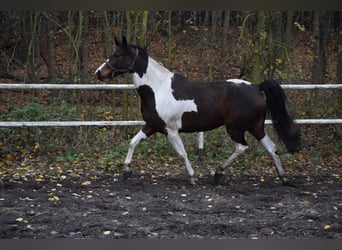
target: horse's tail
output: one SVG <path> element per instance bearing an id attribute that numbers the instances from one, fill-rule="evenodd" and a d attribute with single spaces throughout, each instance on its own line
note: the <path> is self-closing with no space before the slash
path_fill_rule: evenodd
<path id="1" fill-rule="evenodd" d="M 294 121 L 290 114 L 288 110 L 287 103 L 287 96 L 278 82 L 274 80 L 265 80 L 259 85 L 259 89 L 265 93 L 267 109 L 271 116 L 272 122 L 275 129 L 279 137 L 283 142 L 290 153 L 293 153 L 299 151 L 300 145 L 300 132 L 299 128 Z"/>

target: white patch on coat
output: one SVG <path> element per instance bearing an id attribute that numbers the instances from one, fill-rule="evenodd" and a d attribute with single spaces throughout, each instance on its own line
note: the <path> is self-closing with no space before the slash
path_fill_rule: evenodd
<path id="1" fill-rule="evenodd" d="M 230 82 L 232 82 L 236 84 L 244 84 L 251 85 L 251 83 L 247 81 L 240 79 L 229 79 L 225 81 Z"/>
<path id="2" fill-rule="evenodd" d="M 148 59 L 148 65 L 145 74 L 141 77 L 136 73 L 131 74 L 132 79 L 137 89 L 138 87 L 145 85 L 150 87 L 153 91 L 155 96 L 156 110 L 160 118 L 164 121 L 168 128 L 178 130 L 182 127 L 182 116 L 184 112 L 198 112 L 197 106 L 193 100 L 176 100 L 172 93 L 173 91 L 172 86 L 172 81 L 174 74 L 152 58 L 150 56 Z"/>

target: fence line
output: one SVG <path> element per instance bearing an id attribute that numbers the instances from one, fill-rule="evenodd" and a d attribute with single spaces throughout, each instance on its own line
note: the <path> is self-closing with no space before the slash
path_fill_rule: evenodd
<path id="1" fill-rule="evenodd" d="M 140 126 L 146 123 L 143 121 L 37 121 L 27 122 L 21 121 L 23 122 L 0 122 L 0 127 L 32 127 L 36 126 L 41 127 L 55 127 L 78 126 Z M 92 89 L 96 90 L 119 89 L 135 89 L 135 86 L 132 84 L 0 84 L 0 89 Z M 342 84 L 282 84 L 281 86 L 285 89 L 342 89 Z M 295 121 L 299 124 L 342 124 L 342 119 L 298 119 Z M 264 124 L 272 124 L 272 120 L 266 120 Z"/>
<path id="2" fill-rule="evenodd" d="M 0 89 L 94 89 L 98 90 L 115 89 L 135 89 L 134 84 L 14 84 L 10 84 L 0 83 Z M 342 84 L 281 84 L 282 88 L 287 89 L 342 89 Z"/>
<path id="3" fill-rule="evenodd" d="M 143 121 L 136 121 L 131 121 L 48 121 L 16 122 L 0 122 L 0 127 L 59 127 L 92 126 L 141 126 L 146 123 Z M 295 119 L 296 123 L 301 124 L 342 124 L 342 119 Z M 266 125 L 272 124 L 272 120 L 264 120 Z"/>
<path id="4" fill-rule="evenodd" d="M 0 89 L 92 89 L 96 90 L 121 89 L 135 89 L 135 88 L 134 84 L 0 84 Z"/>

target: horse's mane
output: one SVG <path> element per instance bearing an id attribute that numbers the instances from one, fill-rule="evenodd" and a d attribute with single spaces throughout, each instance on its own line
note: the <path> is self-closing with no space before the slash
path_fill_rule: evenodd
<path id="1" fill-rule="evenodd" d="M 130 46 L 136 49 L 138 49 L 140 57 L 141 56 L 146 62 L 148 59 L 148 54 L 146 50 L 140 46 L 136 45 L 134 45 L 130 44 Z"/>
<path id="2" fill-rule="evenodd" d="M 181 81 L 185 81 L 184 80 L 188 81 L 188 79 L 183 75 L 179 73 L 175 73 L 173 77 L 173 79 Z"/>

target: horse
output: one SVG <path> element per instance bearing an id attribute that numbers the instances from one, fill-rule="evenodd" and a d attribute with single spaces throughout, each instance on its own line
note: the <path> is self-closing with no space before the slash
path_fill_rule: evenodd
<path id="1" fill-rule="evenodd" d="M 235 144 L 235 152 L 215 170 L 214 182 L 218 183 L 223 176 L 225 170 L 233 160 L 246 151 L 248 146 L 244 136 L 247 131 L 256 138 L 271 156 L 276 167 L 277 175 L 284 185 L 289 183 L 287 179 L 275 144 L 263 129 L 267 113 L 271 115 L 273 126 L 280 139 L 285 145 L 287 150 L 291 153 L 297 152 L 300 148 L 300 130 L 289 112 L 287 98 L 280 84 L 276 80 L 268 79 L 256 85 L 241 79 L 233 79 L 209 82 L 195 82 L 189 80 L 181 74 L 172 72 L 148 55 L 147 51 L 140 46 L 128 43 L 123 35 L 121 42 L 115 37 L 116 50 L 95 71 L 96 79 L 103 81 L 124 74 L 129 74 L 141 99 L 141 113 L 146 125 L 131 139 L 124 165 L 123 177 L 125 181 L 132 173 L 130 166 L 135 148 L 143 140 L 158 132 L 164 134 L 180 157 L 183 158 L 185 167 L 190 177 L 190 183 L 195 184 L 197 179 L 180 136 L 181 131 L 188 133 L 212 130 L 224 125 L 227 132 Z"/>

